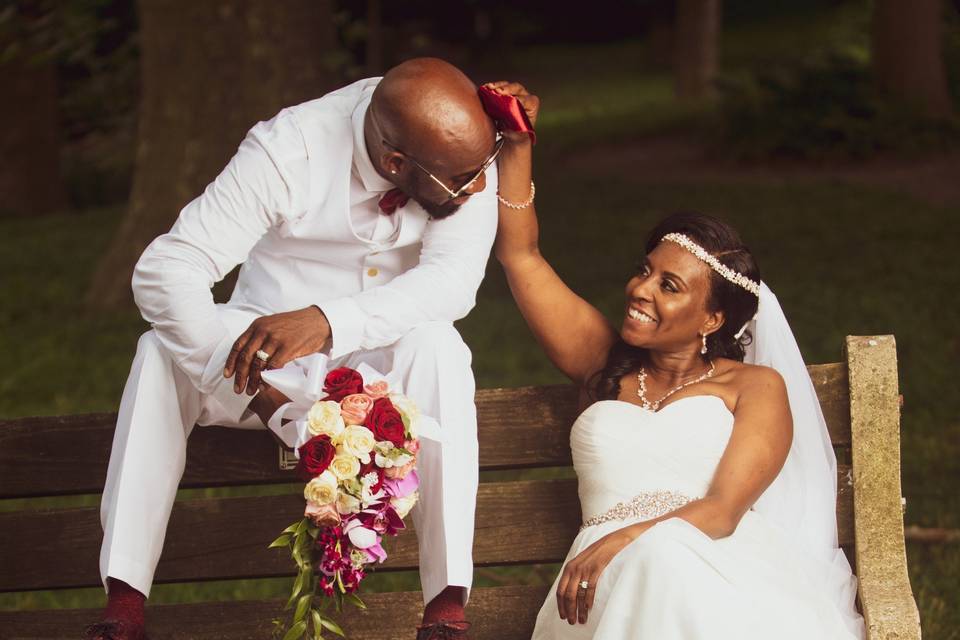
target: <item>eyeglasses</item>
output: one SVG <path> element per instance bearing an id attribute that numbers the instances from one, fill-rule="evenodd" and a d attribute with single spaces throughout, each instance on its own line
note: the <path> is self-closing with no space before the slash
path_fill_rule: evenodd
<path id="1" fill-rule="evenodd" d="M 456 190 L 452 190 L 441 180 L 433 174 L 412 156 L 383 138 L 382 143 L 387 146 L 409 158 L 412 163 L 429 177 L 443 189 L 449 195 L 447 202 L 459 197 L 477 181 L 496 160 L 504 144 L 504 138 L 498 131 L 496 139 L 494 151 L 482 164 L 477 173 Z"/>

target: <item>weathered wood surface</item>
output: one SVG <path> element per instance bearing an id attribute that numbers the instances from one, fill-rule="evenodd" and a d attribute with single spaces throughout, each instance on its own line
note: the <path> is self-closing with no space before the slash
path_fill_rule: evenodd
<path id="1" fill-rule="evenodd" d="M 112 440 L 115 414 L 91 414 L 0 421 L 0 498 L 96 493 L 102 491 Z M 479 390 L 477 394 L 481 470 L 570 465 L 568 431 L 577 413 L 577 391 L 570 385 Z M 294 481 L 293 474 L 279 470 L 277 447 L 267 431 L 196 427 L 189 439 L 187 469 L 180 485 L 184 488 L 260 484 Z M 845 366 L 838 364 L 809 366 L 835 445 L 849 445 L 849 400 Z"/>
<path id="2" fill-rule="evenodd" d="M 292 573 L 292 560 L 282 551 L 267 549 L 267 544 L 303 512 L 303 498 L 298 495 L 187 500 L 175 504 L 155 582 L 168 582 L 287 575 Z M 482 484 L 478 496 L 474 552 L 476 565 L 562 561 L 581 521 L 575 482 L 571 480 L 542 480 Z M 0 591 L 99 585 L 98 560 L 101 537 L 98 508 L 86 508 L 26 513 L 0 513 Z M 416 537 L 407 532 L 384 541 L 389 557 L 384 569 L 416 569 L 418 553 Z M 530 535 L 530 522 L 536 523 L 536 535 Z"/>
<path id="3" fill-rule="evenodd" d="M 175 504 L 155 581 L 161 582 L 277 576 L 291 574 L 291 560 L 280 551 L 266 549 L 267 543 L 300 514 L 304 504 L 299 494 L 267 497 L 223 498 L 181 501 Z M 564 558 L 581 522 L 575 480 L 537 480 L 482 483 L 478 496 L 474 551 L 474 562 L 479 566 L 559 562 Z M 98 508 L 83 508 L 0 514 L 0 591 L 91 586 L 99 585 L 98 559 L 101 536 Z M 415 536 L 407 532 L 385 542 L 389 558 L 383 569 L 416 569 L 418 553 Z M 852 497 L 847 468 L 841 469 L 838 479 L 838 518 L 841 544 L 849 544 L 853 541 Z"/>
<path id="4" fill-rule="evenodd" d="M 834 446 L 849 447 L 851 442 L 849 407 L 849 384 L 846 365 L 839 362 L 819 365 L 809 365 L 807 368 L 817 394 Z"/>
<path id="5" fill-rule="evenodd" d="M 155 640 L 267 640 L 271 638 L 272 619 L 282 614 L 283 601 L 224 602 L 150 606 L 146 612 L 151 638 Z M 473 589 L 467 615 L 472 622 L 471 637 L 475 640 L 526 640 L 530 637 L 537 613 L 547 592 L 547 587 L 512 586 Z M 340 618 L 349 638 L 356 640 L 407 640 L 413 636 L 413 630 L 420 621 L 422 610 L 422 595 L 418 592 L 395 592 L 363 595 L 369 608 L 365 611 L 350 609 Z M 80 631 L 100 614 L 100 609 L 0 612 L 0 627 L 3 638 L 11 640 L 74 640 L 80 637 Z"/>
<path id="6" fill-rule="evenodd" d="M 847 337 L 846 344 L 850 382 L 850 407 L 853 442 L 852 453 L 853 469 L 856 552 L 860 597 L 869 640 L 884 639 L 919 640 L 921 636 L 919 613 L 910 587 L 905 548 L 900 470 L 899 421 L 899 393 L 895 339 L 889 336 Z"/>

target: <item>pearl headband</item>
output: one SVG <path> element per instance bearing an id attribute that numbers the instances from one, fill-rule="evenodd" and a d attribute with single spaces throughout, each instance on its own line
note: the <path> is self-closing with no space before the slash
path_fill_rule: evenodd
<path id="1" fill-rule="evenodd" d="M 671 233 L 664 236 L 660 241 L 668 241 L 676 243 L 686 249 L 699 259 L 704 262 L 724 278 L 732 283 L 745 289 L 759 298 L 760 294 L 760 285 L 742 274 L 726 266 L 702 247 L 691 240 L 688 236 L 678 233 Z"/>

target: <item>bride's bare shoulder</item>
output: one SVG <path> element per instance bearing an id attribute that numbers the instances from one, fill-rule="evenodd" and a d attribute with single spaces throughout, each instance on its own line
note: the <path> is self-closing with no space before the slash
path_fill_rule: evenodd
<path id="1" fill-rule="evenodd" d="M 745 363 L 733 360 L 721 359 L 716 362 L 728 384 L 737 390 L 737 396 L 750 395 L 761 393 L 780 395 L 781 391 L 785 397 L 786 390 L 784 381 L 779 372 L 770 367 Z"/>

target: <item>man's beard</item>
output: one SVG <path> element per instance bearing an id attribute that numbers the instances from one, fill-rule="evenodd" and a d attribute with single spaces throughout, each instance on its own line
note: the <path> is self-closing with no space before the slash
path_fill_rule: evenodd
<path id="1" fill-rule="evenodd" d="M 427 212 L 431 219 L 440 220 L 448 217 L 457 212 L 463 203 L 455 203 L 451 198 L 440 203 L 428 199 L 422 196 L 420 191 L 422 184 L 418 181 L 414 181 L 403 184 L 395 182 L 395 185 L 416 202 Z"/>
<path id="2" fill-rule="evenodd" d="M 413 199 L 427 212 L 431 219 L 440 220 L 449 217 L 458 211 L 461 205 L 457 204 L 450 200 L 440 204 L 428 202 L 415 198 Z"/>

